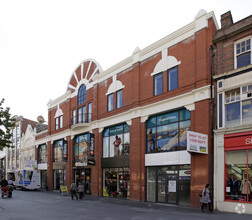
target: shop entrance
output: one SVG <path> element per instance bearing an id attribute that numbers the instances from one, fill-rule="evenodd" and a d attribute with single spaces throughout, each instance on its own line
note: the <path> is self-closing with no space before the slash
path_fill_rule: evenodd
<path id="1" fill-rule="evenodd" d="M 177 199 L 178 201 L 177 194 L 177 175 L 169 174 L 165 175 L 159 175 L 158 178 L 158 189 L 157 187 L 158 193 L 158 202 L 174 204 L 178 204 Z"/>
<path id="2" fill-rule="evenodd" d="M 89 194 L 90 196 L 91 192 L 91 169 L 76 169 L 75 172 L 75 181 L 77 185 L 77 186 L 81 184 L 84 186 L 84 192 L 85 194 Z"/>

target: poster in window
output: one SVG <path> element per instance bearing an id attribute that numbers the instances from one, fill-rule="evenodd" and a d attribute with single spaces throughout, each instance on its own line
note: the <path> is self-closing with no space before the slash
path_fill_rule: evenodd
<path id="1" fill-rule="evenodd" d="M 168 182 L 169 187 L 168 192 L 176 192 L 176 180 L 169 180 L 169 184 Z"/>
<path id="2" fill-rule="evenodd" d="M 63 160 L 66 161 L 67 161 L 68 157 L 68 151 L 67 147 L 68 149 L 68 145 L 67 141 L 64 141 L 63 148 Z"/>

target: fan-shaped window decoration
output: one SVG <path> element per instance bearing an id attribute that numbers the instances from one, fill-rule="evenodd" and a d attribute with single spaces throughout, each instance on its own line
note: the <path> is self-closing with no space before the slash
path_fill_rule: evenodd
<path id="1" fill-rule="evenodd" d="M 84 84 L 82 85 L 81 86 L 78 93 L 78 105 L 80 105 L 84 103 L 86 103 L 86 87 Z"/>

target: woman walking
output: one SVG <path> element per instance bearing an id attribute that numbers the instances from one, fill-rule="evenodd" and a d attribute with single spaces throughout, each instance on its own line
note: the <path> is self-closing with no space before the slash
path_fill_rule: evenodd
<path id="1" fill-rule="evenodd" d="M 207 183 L 205 187 L 202 191 L 202 196 L 200 200 L 201 204 L 202 203 L 201 207 L 201 211 L 204 212 L 204 206 L 207 206 L 208 204 L 209 210 L 211 213 L 212 211 L 211 203 L 210 194 L 210 185 L 208 184 Z"/>

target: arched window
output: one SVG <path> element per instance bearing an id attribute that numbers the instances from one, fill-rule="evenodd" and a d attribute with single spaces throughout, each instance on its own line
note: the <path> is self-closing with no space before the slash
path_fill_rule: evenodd
<path id="1" fill-rule="evenodd" d="M 83 83 L 83 86 L 82 84 L 78 92 L 78 105 L 80 105 L 86 102 L 86 87 Z"/>

